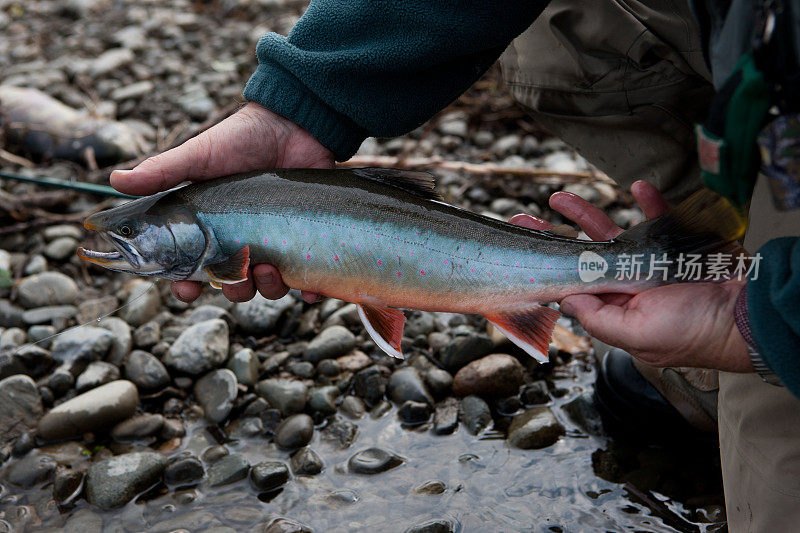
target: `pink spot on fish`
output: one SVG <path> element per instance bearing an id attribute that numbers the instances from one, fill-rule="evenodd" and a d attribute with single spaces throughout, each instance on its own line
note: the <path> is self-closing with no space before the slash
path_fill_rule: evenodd
<path id="1" fill-rule="evenodd" d="M 476 274 L 476 268 L 472 267 L 471 269 L 470 267 L 470 272 L 474 274 L 475 272 Z"/>
<path id="2" fill-rule="evenodd" d="M 231 222 L 229 222 L 229 227 L 233 227 L 233 223 Z"/>
<path id="3" fill-rule="evenodd" d="M 420 275 L 422 276 L 426 276 L 426 271 L 423 269 L 420 270 Z"/>
<path id="4" fill-rule="evenodd" d="M 487 275 L 489 277 L 493 276 L 492 275 L 490 271 Z"/>
<path id="5" fill-rule="evenodd" d="M 337 262 L 339 261 L 339 257 L 338 254 L 334 254 L 333 256 L 333 260 Z"/>
<path id="6" fill-rule="evenodd" d="M 323 239 L 326 238 L 326 233 L 323 233 L 322 236 Z"/>
<path id="7" fill-rule="evenodd" d="M 401 271 L 397 271 L 396 274 L 397 277 L 401 277 L 402 276 L 402 272 Z"/>
<path id="8" fill-rule="evenodd" d="M 415 255 L 415 253 L 413 250 L 409 252 L 410 254 L 411 255 Z"/>
<path id="9" fill-rule="evenodd" d="M 379 267 L 383 265 L 383 261 L 379 259 L 376 263 Z"/>
<path id="10" fill-rule="evenodd" d="M 530 279 L 529 277 L 529 282 L 532 283 L 536 282 L 535 281 L 535 280 L 532 276 Z"/>
<path id="11" fill-rule="evenodd" d="M 355 250 L 360 250 L 361 246 L 360 244 L 357 244 L 355 248 L 357 249 Z"/>
<path id="12" fill-rule="evenodd" d="M 516 262 L 515 265 L 515 267 L 518 267 L 516 268 L 520 267 L 520 263 L 518 262 Z"/>
<path id="13" fill-rule="evenodd" d="M 346 244 L 347 243 L 343 242 L 342 241 L 341 246 L 345 246 Z"/>
<path id="14" fill-rule="evenodd" d="M 444 259 L 443 262 L 444 265 L 448 265 L 449 263 L 447 259 Z"/>
<path id="15" fill-rule="evenodd" d="M 283 245 L 287 245 L 287 241 L 285 240 L 283 240 L 282 243 Z"/>
<path id="16" fill-rule="evenodd" d="M 562 274 L 558 274 L 557 278 L 560 279 L 562 278 Z"/>
<path id="17" fill-rule="evenodd" d="M 251 226 L 251 224 L 248 220 L 248 222 L 246 222 L 246 226 Z"/>
<path id="18" fill-rule="evenodd" d="M 310 260 L 311 258 L 311 254 L 306 254 L 306 260 Z"/>
<path id="19" fill-rule="evenodd" d="M 505 274 L 505 278 L 508 279 L 510 277 L 509 274 Z"/>
<path id="20" fill-rule="evenodd" d="M 306 235 L 307 231 L 306 233 L 306 230 L 303 230 L 302 233 L 302 235 Z"/>
<path id="21" fill-rule="evenodd" d="M 235 239 L 235 243 L 238 244 L 240 244 L 240 239 L 236 238 L 238 239 Z"/>
<path id="22" fill-rule="evenodd" d="M 265 237 L 264 239 L 264 243 L 265 245 L 268 244 L 268 238 Z"/>
<path id="23" fill-rule="evenodd" d="M 499 261 L 497 260 L 495 260 L 494 263 L 494 265 L 499 265 Z"/>
<path id="24" fill-rule="evenodd" d="M 551 265 L 549 264 L 547 264 L 546 267 L 547 269 L 551 269 Z"/>

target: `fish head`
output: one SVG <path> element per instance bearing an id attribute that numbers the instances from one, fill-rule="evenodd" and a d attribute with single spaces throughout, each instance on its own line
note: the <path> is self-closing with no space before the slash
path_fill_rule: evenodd
<path id="1" fill-rule="evenodd" d="M 191 210 L 161 200 L 168 193 L 161 193 L 156 195 L 131 201 L 121 206 L 91 215 L 83 222 L 86 228 L 97 232 L 116 249 L 110 252 L 102 252 L 80 248 L 77 253 L 80 258 L 112 270 L 177 280 L 189 277 L 202 262 L 209 239 L 200 222 Z"/>

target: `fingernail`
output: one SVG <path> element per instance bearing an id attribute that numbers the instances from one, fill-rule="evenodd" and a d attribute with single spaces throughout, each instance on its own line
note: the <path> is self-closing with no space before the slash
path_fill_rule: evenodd
<path id="1" fill-rule="evenodd" d="M 177 286 L 175 290 L 177 294 L 177 297 L 181 300 L 185 300 L 186 298 L 186 296 L 183 291 L 182 288 L 177 288 Z"/>
<path id="2" fill-rule="evenodd" d="M 132 170 L 114 170 L 112 173 L 117 175 L 124 176 L 128 175 L 134 171 Z"/>
<path id="3" fill-rule="evenodd" d="M 265 274 L 259 275 L 256 277 L 258 284 L 263 285 L 271 285 L 275 283 L 275 279 L 273 274 L 269 273 L 271 274 Z"/>

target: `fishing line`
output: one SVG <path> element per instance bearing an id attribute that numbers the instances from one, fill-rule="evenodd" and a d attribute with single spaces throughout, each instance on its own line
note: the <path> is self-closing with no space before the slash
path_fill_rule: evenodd
<path id="1" fill-rule="evenodd" d="M 147 294 L 151 289 L 156 288 L 161 279 L 157 278 L 150 282 L 149 286 L 134 298 L 122 305 L 110 311 L 84 323 L 76 325 L 34 342 L 30 342 L 22 345 L 15 349 L 10 355 L 14 355 L 26 348 L 31 346 L 35 346 L 71 331 L 75 330 L 95 324 L 99 324 L 103 319 L 113 315 L 119 311 L 129 306 Z"/>

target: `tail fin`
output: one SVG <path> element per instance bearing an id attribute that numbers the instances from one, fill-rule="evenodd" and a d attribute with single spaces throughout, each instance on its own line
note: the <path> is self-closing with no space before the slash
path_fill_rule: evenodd
<path id="1" fill-rule="evenodd" d="M 735 208 L 724 198 L 711 190 L 704 189 L 695 193 L 668 213 L 662 216 L 638 225 L 620 234 L 614 241 L 637 243 L 639 249 L 643 246 L 654 250 L 658 259 L 665 253 L 670 264 L 667 280 L 692 281 L 722 280 L 730 278 L 737 263 L 737 257 L 745 251 L 737 241 L 743 237 L 747 223 Z M 694 258 L 696 263 L 702 265 L 701 275 L 688 279 L 680 279 L 681 269 L 687 258 Z M 730 260 L 729 268 L 724 268 L 720 261 L 726 258 Z M 708 267 L 710 261 L 716 264 L 712 273 L 708 271 Z M 720 276 L 720 268 L 725 271 Z"/>

